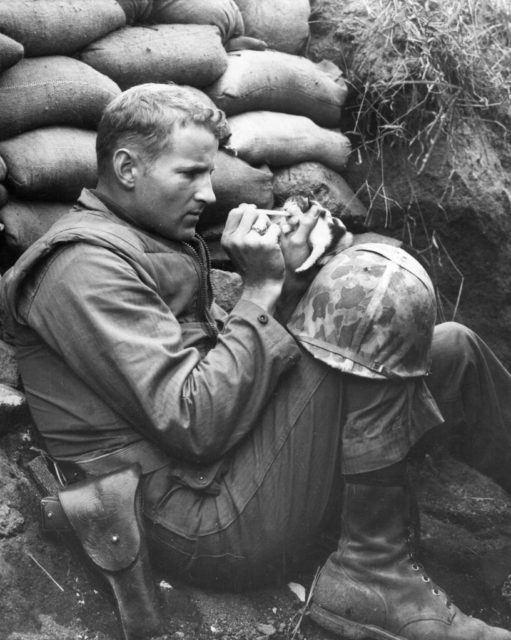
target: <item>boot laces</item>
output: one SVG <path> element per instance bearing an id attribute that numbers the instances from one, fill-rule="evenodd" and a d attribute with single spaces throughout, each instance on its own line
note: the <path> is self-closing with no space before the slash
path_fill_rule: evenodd
<path id="1" fill-rule="evenodd" d="M 437 597 L 444 595 L 446 599 L 446 606 L 450 608 L 451 601 L 447 593 L 436 585 L 427 574 L 423 565 L 416 560 L 417 542 L 418 536 L 413 522 L 411 522 L 408 527 L 408 532 L 407 541 L 409 560 L 411 564 L 411 569 L 418 573 L 423 582 L 431 584 L 431 590 L 434 596 Z"/>
<path id="2" fill-rule="evenodd" d="M 412 555 L 410 555 L 411 569 L 419 574 L 420 578 L 423 582 L 431 584 L 431 590 L 434 596 L 437 597 L 444 595 L 446 599 L 446 606 L 450 608 L 451 601 L 445 591 L 437 586 L 431 579 L 427 574 L 424 567 L 421 563 L 417 562 Z"/>

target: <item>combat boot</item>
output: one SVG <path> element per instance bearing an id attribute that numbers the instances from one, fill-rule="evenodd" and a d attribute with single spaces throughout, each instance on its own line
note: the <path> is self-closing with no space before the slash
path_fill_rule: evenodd
<path id="1" fill-rule="evenodd" d="M 331 554 L 321 571 L 312 596 L 311 618 L 324 628 L 348 640 L 511 640 L 511 631 L 489 626 L 480 620 L 463 614 L 431 580 L 422 567 L 414 558 L 410 535 L 410 492 L 405 483 L 392 486 L 353 483 L 348 481 L 345 486 L 341 536 L 337 551 Z"/>

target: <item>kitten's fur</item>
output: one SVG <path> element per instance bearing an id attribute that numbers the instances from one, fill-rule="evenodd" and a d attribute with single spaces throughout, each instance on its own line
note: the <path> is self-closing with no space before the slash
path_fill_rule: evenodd
<path id="1" fill-rule="evenodd" d="M 338 252 L 350 246 L 353 241 L 353 236 L 351 232 L 347 231 L 346 227 L 342 221 L 338 218 L 333 216 L 329 210 L 324 207 L 317 201 L 309 197 L 301 195 L 288 197 L 281 209 L 290 213 L 300 215 L 307 211 L 314 205 L 320 208 L 320 214 L 318 220 L 309 237 L 309 243 L 311 246 L 311 252 L 309 256 L 295 271 L 299 273 L 307 270 L 317 263 L 321 264 L 325 262 L 328 256 L 334 252 Z"/>

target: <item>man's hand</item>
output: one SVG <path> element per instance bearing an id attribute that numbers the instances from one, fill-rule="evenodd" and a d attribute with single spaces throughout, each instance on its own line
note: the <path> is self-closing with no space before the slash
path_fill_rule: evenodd
<path id="1" fill-rule="evenodd" d="M 249 300 L 259 305 L 269 313 L 273 313 L 283 285 L 286 273 L 284 256 L 279 244 L 281 233 L 279 226 L 271 222 L 268 216 L 257 211 L 255 205 L 243 204 L 229 212 L 222 237 L 222 244 L 242 278 L 244 283 L 242 298 Z"/>
<path id="2" fill-rule="evenodd" d="M 296 269 L 307 259 L 311 252 L 311 247 L 309 243 L 309 238 L 312 231 L 317 223 L 321 209 L 318 205 L 314 204 L 303 214 L 294 214 L 284 219 L 280 225 L 282 232 L 280 240 L 280 245 L 283 252 L 287 274 L 294 274 Z"/>
<path id="3" fill-rule="evenodd" d="M 309 237 L 319 218 L 320 208 L 315 204 L 310 209 L 301 215 L 294 215 L 288 218 L 281 224 L 282 232 L 280 244 L 284 257 L 286 268 L 286 275 L 283 289 L 277 307 L 277 318 L 283 323 L 287 322 L 292 312 L 321 267 L 315 265 L 304 272 L 296 273 L 295 269 L 301 265 L 311 253 L 311 247 L 309 243 Z"/>

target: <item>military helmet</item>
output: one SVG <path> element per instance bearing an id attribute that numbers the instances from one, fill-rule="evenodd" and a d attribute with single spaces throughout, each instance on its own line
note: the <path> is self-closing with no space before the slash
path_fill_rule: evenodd
<path id="1" fill-rule="evenodd" d="M 362 377 L 381 379 L 394 378 L 398 379 L 426 375 L 430 365 L 430 350 L 436 315 L 436 303 L 433 285 L 424 268 L 407 252 L 395 246 L 377 243 L 367 243 L 353 246 L 337 254 L 320 270 L 296 308 L 288 323 L 288 328 L 305 349 L 316 358 L 341 371 Z"/>

